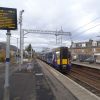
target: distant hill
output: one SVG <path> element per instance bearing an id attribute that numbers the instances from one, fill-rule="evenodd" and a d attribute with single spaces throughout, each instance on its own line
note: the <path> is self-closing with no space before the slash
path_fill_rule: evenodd
<path id="1" fill-rule="evenodd" d="M 6 43 L 4 42 L 0 42 L 0 51 L 2 49 L 6 49 Z M 17 47 L 13 45 L 10 45 L 10 49 L 14 51 L 17 51 Z"/>

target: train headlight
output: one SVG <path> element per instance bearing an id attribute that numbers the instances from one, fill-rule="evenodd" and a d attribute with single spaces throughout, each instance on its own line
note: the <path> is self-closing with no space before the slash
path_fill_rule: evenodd
<path id="1" fill-rule="evenodd" d="M 63 68 L 66 68 L 66 65 L 63 65 Z"/>

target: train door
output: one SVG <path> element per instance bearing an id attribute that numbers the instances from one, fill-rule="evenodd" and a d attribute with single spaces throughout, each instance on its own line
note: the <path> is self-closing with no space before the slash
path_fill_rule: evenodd
<path id="1" fill-rule="evenodd" d="M 53 58 L 52 56 L 53 60 L 53 64 L 56 69 L 58 69 L 60 62 L 60 52 L 56 51 L 58 52 L 53 52 Z"/>

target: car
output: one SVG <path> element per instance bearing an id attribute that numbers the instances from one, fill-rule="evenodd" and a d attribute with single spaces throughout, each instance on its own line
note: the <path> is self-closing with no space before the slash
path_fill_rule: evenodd
<path id="1" fill-rule="evenodd" d="M 88 58 L 84 61 L 86 62 L 93 63 L 97 60 L 93 57 L 89 57 L 91 58 Z"/>
<path id="2" fill-rule="evenodd" d="M 77 60 L 77 56 L 75 55 L 73 56 L 72 57 L 72 61 L 76 61 Z"/>

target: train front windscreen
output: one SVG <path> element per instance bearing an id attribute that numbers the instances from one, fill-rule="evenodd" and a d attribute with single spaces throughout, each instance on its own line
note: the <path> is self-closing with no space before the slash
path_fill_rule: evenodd
<path id="1" fill-rule="evenodd" d="M 65 48 L 61 49 L 61 58 L 66 59 L 68 58 L 68 48 Z"/>

